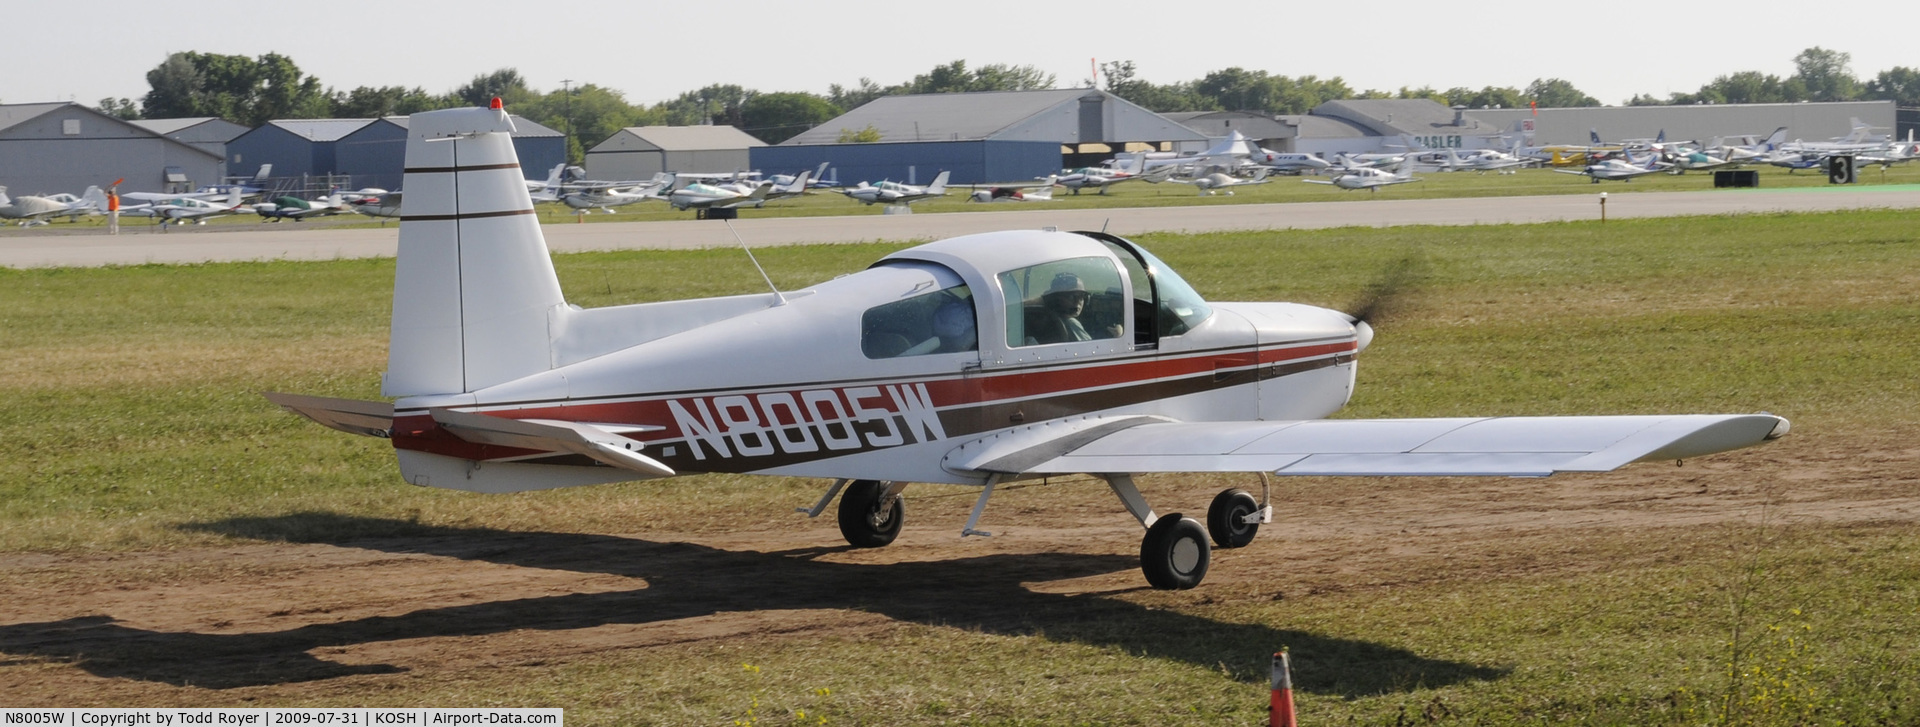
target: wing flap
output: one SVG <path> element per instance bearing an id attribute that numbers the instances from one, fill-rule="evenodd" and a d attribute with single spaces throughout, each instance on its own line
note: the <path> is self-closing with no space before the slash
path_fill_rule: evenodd
<path id="1" fill-rule="evenodd" d="M 1543 477 L 1559 472 L 1605 472 L 1635 462 L 1690 458 L 1756 445 L 1786 434 L 1788 421 L 1768 414 L 1736 415 L 1537 417 L 1466 419 L 1333 420 L 1257 422 L 1149 422 L 1105 433 L 1056 456 L 1000 458 L 993 465 L 1019 465 L 1019 473 L 1054 474 L 1089 472 L 1273 472 L 1281 475 L 1348 476 L 1488 476 Z"/>
<path id="2" fill-rule="evenodd" d="M 603 425 L 553 420 L 521 420 L 443 409 L 432 409 L 431 414 L 436 422 L 460 439 L 470 442 L 540 451 L 570 452 L 586 456 L 606 464 L 653 477 L 669 477 L 676 474 L 670 467 L 638 452 L 644 444 L 617 434 L 616 429 L 625 432 L 654 431 L 660 427 L 639 427 L 628 425 Z"/>

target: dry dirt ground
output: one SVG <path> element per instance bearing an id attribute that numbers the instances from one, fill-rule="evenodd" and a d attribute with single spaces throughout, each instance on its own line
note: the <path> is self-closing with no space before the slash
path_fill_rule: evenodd
<path id="1" fill-rule="evenodd" d="M 1172 594 L 1146 591 L 1136 560 L 1140 530 L 1099 482 L 1080 480 L 995 494 L 982 524 L 995 538 L 957 538 L 973 497 L 957 488 L 909 487 L 909 526 L 887 549 L 851 550 L 841 542 L 831 516 L 748 532 L 587 534 L 442 528 L 411 537 L 319 544 L 247 541 L 216 548 L 101 554 L 13 554 L 0 557 L 0 699 L 7 706 L 222 706 L 328 700 L 401 687 L 408 678 L 460 679 L 460 672 L 507 665 L 562 664 L 608 652 L 747 638 L 767 640 L 876 635 L 905 622 L 950 624 L 1004 633 L 1112 612 L 1178 614 L 1191 605 L 1403 586 L 1436 578 L 1497 579 L 1596 566 L 1571 553 L 1568 543 L 1651 532 L 1692 533 L 1760 518 L 1830 524 L 1920 522 L 1920 444 L 1900 435 L 1849 439 L 1796 435 L 1766 447 L 1673 465 L 1638 465 L 1613 474 L 1533 480 L 1452 479 L 1276 481 L 1277 521 L 1246 549 L 1216 552 L 1212 570 L 1200 589 Z M 1158 509 L 1200 513 L 1223 482 L 1165 479 L 1142 482 Z"/>

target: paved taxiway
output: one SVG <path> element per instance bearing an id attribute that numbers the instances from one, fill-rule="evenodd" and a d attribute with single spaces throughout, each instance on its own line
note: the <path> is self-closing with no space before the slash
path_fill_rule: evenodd
<path id="1" fill-rule="evenodd" d="M 1375 199 L 1341 202 L 1058 210 L 1038 209 L 960 213 L 739 219 L 732 225 L 751 246 L 869 241 L 931 240 L 979 232 L 1018 228 L 1103 229 L 1122 235 L 1161 231 L 1188 232 L 1365 226 L 1498 224 L 1598 219 L 1600 211 L 1598 194 L 1403 200 Z M 20 234 L 0 238 L 0 267 L 29 267 L 242 261 L 281 259 L 313 260 L 394 256 L 399 226 L 385 228 L 288 230 L 283 228 L 159 235 L 145 229 L 121 236 Z M 1606 200 L 1608 218 L 1651 217 L 1784 211 L 1804 212 L 1872 208 L 1920 208 L 1920 187 L 1908 186 L 1613 194 Z M 543 226 L 549 248 L 557 252 L 628 249 L 704 248 L 738 245 L 726 226 L 716 221 L 685 220 L 624 223 L 556 224 Z"/>

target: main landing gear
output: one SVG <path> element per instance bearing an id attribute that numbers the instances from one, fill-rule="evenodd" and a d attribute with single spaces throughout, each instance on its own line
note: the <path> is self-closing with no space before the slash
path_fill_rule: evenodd
<path id="1" fill-rule="evenodd" d="M 1148 506 L 1127 474 L 1101 475 L 1132 515 L 1148 528 L 1141 545 L 1142 569 L 1149 583 L 1156 589 L 1181 590 L 1193 588 L 1203 580 L 1210 563 L 1211 549 L 1208 539 L 1221 548 L 1238 548 L 1249 544 L 1257 533 L 1260 524 L 1271 520 L 1271 507 L 1255 501 L 1249 493 L 1239 489 L 1225 490 L 1215 497 L 1209 508 L 1205 529 L 1198 521 L 1178 513 L 1159 516 Z M 1263 473 L 1263 494 L 1270 496 L 1270 487 Z"/>
<path id="2" fill-rule="evenodd" d="M 1141 568 L 1147 580 L 1157 590 L 1188 590 L 1200 584 L 1209 568 L 1212 547 L 1237 548 L 1250 544 L 1263 523 L 1271 522 L 1270 483 L 1263 472 L 1261 500 L 1238 488 L 1221 491 L 1208 508 L 1206 524 L 1178 513 L 1157 516 L 1142 497 L 1129 474 L 1100 474 L 1127 509 L 1146 529 L 1140 548 Z M 860 548 L 880 548 L 894 542 L 904 522 L 903 481 L 838 480 L 812 508 L 797 508 L 811 517 L 819 516 L 843 489 L 838 510 L 838 524 L 848 544 Z M 975 529 L 987 500 L 1000 481 L 997 476 L 987 482 L 961 535 L 991 535 Z"/>

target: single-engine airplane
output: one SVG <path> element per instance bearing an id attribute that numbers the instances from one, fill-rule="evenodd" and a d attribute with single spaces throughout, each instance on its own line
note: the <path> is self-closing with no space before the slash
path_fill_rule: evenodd
<path id="1" fill-rule="evenodd" d="M 388 367 L 382 387 L 392 404 L 268 393 L 270 401 L 338 430 L 390 439 L 404 480 L 415 485 L 498 493 L 717 472 L 827 478 L 833 483 L 807 513 L 819 516 L 838 494 L 838 528 L 854 547 L 886 546 L 902 531 L 904 487 L 913 482 L 975 487 L 981 492 L 961 535 L 988 535 L 975 529 L 995 487 L 1017 480 L 1078 472 L 1100 476 L 1144 529 L 1142 569 L 1157 589 L 1194 588 L 1209 570 L 1211 546 L 1244 547 L 1272 517 L 1272 505 L 1238 488 L 1219 493 L 1206 520 L 1155 512 L 1135 487 L 1131 472 L 1241 472 L 1323 476 L 1462 475 L 1529 477 L 1610 470 L 1635 462 L 1691 458 L 1762 443 L 1786 434 L 1787 420 L 1767 414 L 1327 420 L 1353 392 L 1356 359 L 1375 335 L 1366 320 L 1339 311 L 1292 303 L 1208 303 L 1152 252 L 1106 233 L 1020 230 L 951 238 L 896 252 L 862 271 L 796 291 L 582 309 L 566 302 L 515 160 L 509 116 L 495 106 L 416 113 L 409 124 L 405 185 L 410 194 L 400 230 Z"/>
<path id="2" fill-rule="evenodd" d="M 1398 172 L 1391 172 L 1381 169 L 1366 167 L 1355 167 L 1336 174 L 1327 180 L 1303 179 L 1304 183 L 1331 185 L 1347 191 L 1366 189 L 1375 194 L 1380 187 L 1422 181 L 1418 178 L 1412 177 L 1412 166 L 1404 163 Z"/>

